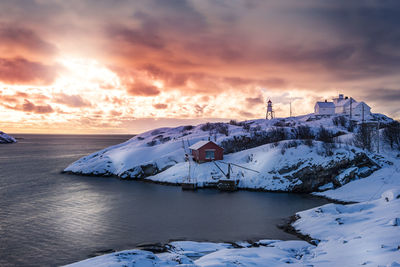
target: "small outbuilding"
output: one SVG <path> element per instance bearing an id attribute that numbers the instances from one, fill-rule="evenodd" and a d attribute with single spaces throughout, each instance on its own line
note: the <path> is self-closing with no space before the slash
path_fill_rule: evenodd
<path id="1" fill-rule="evenodd" d="M 223 158 L 223 153 L 224 149 L 215 143 L 211 141 L 200 141 L 196 143 L 189 147 L 190 150 L 194 160 L 198 162 L 204 162 L 216 160 L 222 160 Z"/>

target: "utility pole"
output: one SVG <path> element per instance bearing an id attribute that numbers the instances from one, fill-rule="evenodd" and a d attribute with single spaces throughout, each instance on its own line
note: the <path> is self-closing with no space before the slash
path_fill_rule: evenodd
<path id="1" fill-rule="evenodd" d="M 377 153 L 380 153 L 380 132 L 379 130 L 380 126 L 380 122 L 378 118 L 377 129 Z"/>
<path id="2" fill-rule="evenodd" d="M 364 124 L 364 106 L 362 103 L 362 121 Z"/>
<path id="3" fill-rule="evenodd" d="M 352 97 L 350 97 L 350 121 L 352 118 Z"/>
<path id="4" fill-rule="evenodd" d="M 290 117 L 292 117 L 292 110 L 291 101 L 291 97 L 290 99 Z"/>

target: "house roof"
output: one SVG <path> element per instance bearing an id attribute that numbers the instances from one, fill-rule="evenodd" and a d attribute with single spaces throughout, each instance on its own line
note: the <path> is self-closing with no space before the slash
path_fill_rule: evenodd
<path id="1" fill-rule="evenodd" d="M 317 105 L 321 108 L 335 108 L 335 106 L 333 102 L 317 102 L 316 105 Z"/>
<path id="2" fill-rule="evenodd" d="M 369 108 L 370 108 L 365 102 L 361 101 L 361 102 L 354 103 L 356 104 L 352 107 L 355 108 L 360 105 L 364 105 Z"/>
<path id="3" fill-rule="evenodd" d="M 338 107 L 350 105 L 350 98 L 346 99 L 344 99 L 338 102 L 336 105 Z M 352 106 L 353 106 L 357 103 L 359 103 L 354 99 L 352 99 Z"/>
<path id="4" fill-rule="evenodd" d="M 212 141 L 200 141 L 196 143 L 189 147 L 189 149 L 196 150 L 197 150 L 210 142 L 213 143 Z"/>

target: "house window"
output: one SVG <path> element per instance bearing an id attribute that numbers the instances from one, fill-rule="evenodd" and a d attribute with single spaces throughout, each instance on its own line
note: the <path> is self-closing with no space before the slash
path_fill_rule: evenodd
<path id="1" fill-rule="evenodd" d="M 208 159 L 215 159 L 215 150 L 206 150 L 205 153 L 205 158 Z"/>

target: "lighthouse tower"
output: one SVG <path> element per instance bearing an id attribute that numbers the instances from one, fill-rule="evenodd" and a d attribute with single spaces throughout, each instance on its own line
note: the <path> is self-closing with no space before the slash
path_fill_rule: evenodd
<path id="1" fill-rule="evenodd" d="M 267 108 L 266 119 L 273 119 L 274 117 L 274 112 L 272 106 L 272 101 L 270 100 L 268 100 L 267 104 Z"/>

